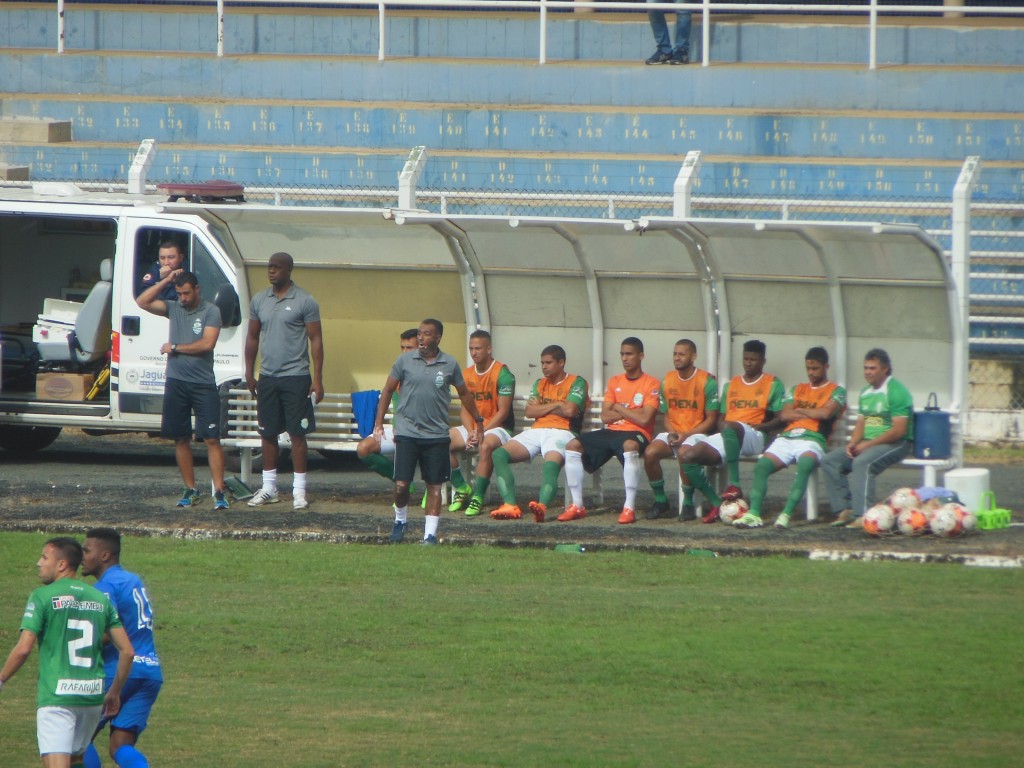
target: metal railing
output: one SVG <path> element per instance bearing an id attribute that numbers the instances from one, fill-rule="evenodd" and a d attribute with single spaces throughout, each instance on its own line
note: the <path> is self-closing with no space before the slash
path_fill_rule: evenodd
<path id="1" fill-rule="evenodd" d="M 1002 6 L 972 6 L 937 3 L 933 5 L 880 5 L 878 0 L 870 0 L 867 4 L 803 3 L 784 3 L 768 5 L 761 3 L 739 3 L 715 6 L 716 13 L 755 13 L 761 15 L 793 13 L 822 13 L 867 16 L 868 69 L 876 69 L 878 60 L 878 17 L 880 12 L 889 15 L 943 14 L 952 16 L 981 15 L 1024 16 L 1024 7 Z M 637 2 L 592 2 L 573 0 L 486 0 L 487 8 L 532 11 L 538 12 L 539 65 L 547 64 L 547 46 L 548 16 L 550 11 L 615 10 L 636 12 L 640 10 Z M 365 0 L 216 0 L 216 25 L 217 57 L 225 56 L 225 16 L 227 5 L 246 5 L 353 7 L 365 8 L 371 4 Z M 711 65 L 711 0 L 699 2 L 677 3 L 664 2 L 643 4 L 643 11 L 658 10 L 673 12 L 681 10 L 700 13 L 702 18 L 701 66 Z M 384 61 L 387 56 L 387 10 L 418 8 L 437 9 L 438 0 L 379 0 L 376 4 L 378 20 L 378 61 Z M 57 53 L 65 53 L 65 26 L 67 10 L 65 0 L 57 0 L 58 34 Z M 445 8 L 477 10 L 481 7 L 481 0 L 442 0 Z"/>

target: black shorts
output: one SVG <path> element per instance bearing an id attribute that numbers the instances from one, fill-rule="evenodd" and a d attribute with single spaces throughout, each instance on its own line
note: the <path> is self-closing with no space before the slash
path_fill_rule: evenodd
<path id="1" fill-rule="evenodd" d="M 304 435 L 314 431 L 316 427 L 313 404 L 310 395 L 312 381 L 310 375 L 277 377 L 260 376 L 257 386 L 257 429 L 262 437 L 274 439 L 282 432 L 286 432 L 290 435 Z"/>
<path id="2" fill-rule="evenodd" d="M 639 451 L 641 455 L 650 441 L 643 432 L 604 429 L 583 434 L 579 438 L 584 450 L 582 460 L 585 471 L 592 473 L 602 466 L 614 456 L 618 458 L 619 462 L 623 464 L 623 444 L 629 440 L 635 440 L 639 445 Z"/>
<path id="3" fill-rule="evenodd" d="M 412 483 L 414 478 L 416 467 L 419 466 L 422 480 L 429 485 L 439 485 L 446 482 L 450 479 L 451 464 L 449 451 L 451 442 L 448 437 L 433 439 L 416 438 L 405 436 L 395 436 L 394 480 Z"/>
<path id="4" fill-rule="evenodd" d="M 191 438 L 194 432 L 196 438 L 203 440 L 220 438 L 220 400 L 217 388 L 212 385 L 205 385 L 168 378 L 165 382 L 164 398 L 161 425 L 161 435 L 166 438 L 175 439 Z M 196 417 L 193 431 L 193 413 Z"/>

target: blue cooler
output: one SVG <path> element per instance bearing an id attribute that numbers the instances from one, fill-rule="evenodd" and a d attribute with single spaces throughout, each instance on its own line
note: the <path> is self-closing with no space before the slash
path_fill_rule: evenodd
<path id="1" fill-rule="evenodd" d="M 938 405 L 936 393 L 930 394 L 924 411 L 914 412 L 914 457 L 920 459 L 948 459 L 951 454 L 951 435 L 950 414 L 941 410 Z"/>

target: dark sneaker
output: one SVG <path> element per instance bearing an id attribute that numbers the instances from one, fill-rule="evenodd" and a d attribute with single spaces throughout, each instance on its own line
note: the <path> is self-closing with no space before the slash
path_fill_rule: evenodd
<path id="1" fill-rule="evenodd" d="M 702 523 L 707 524 L 712 524 L 720 520 L 719 506 L 714 506 L 708 513 L 701 518 Z"/>
<path id="2" fill-rule="evenodd" d="M 439 542 L 435 535 L 428 535 L 421 541 L 421 545 L 428 546 L 437 546 Z"/>
<path id="3" fill-rule="evenodd" d="M 645 65 L 650 65 L 665 64 L 670 62 L 672 57 L 670 53 L 664 53 L 657 51 L 645 61 Z"/>
<path id="4" fill-rule="evenodd" d="M 389 539 L 391 543 L 399 543 L 403 541 L 407 525 L 407 522 L 402 522 L 395 520 Z"/>
<path id="5" fill-rule="evenodd" d="M 214 510 L 225 510 L 229 509 L 229 504 L 222 489 L 214 493 Z"/>
<path id="6" fill-rule="evenodd" d="M 645 514 L 645 519 L 650 520 L 655 520 L 664 517 L 670 508 L 667 502 L 656 501 Z"/>
<path id="7" fill-rule="evenodd" d="M 671 65 L 684 65 L 690 63 L 689 53 L 687 52 L 678 51 L 672 54 L 668 62 Z"/>
<path id="8" fill-rule="evenodd" d="M 176 507 L 190 507 L 196 505 L 201 497 L 201 493 L 195 488 L 186 488 L 183 492 L 182 496 L 177 503 Z"/>
<path id="9" fill-rule="evenodd" d="M 678 518 L 680 522 L 692 521 L 698 519 L 698 510 L 693 504 L 684 504 Z"/>
<path id="10" fill-rule="evenodd" d="M 847 527 L 850 523 L 856 519 L 856 517 L 852 509 L 844 509 L 837 515 L 835 520 L 830 523 L 831 527 L 842 528 Z"/>

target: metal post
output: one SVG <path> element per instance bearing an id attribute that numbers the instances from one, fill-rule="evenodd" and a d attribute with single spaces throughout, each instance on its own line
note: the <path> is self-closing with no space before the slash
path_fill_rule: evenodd
<path id="1" fill-rule="evenodd" d="M 539 23 L 540 27 L 539 34 L 539 64 L 543 65 L 546 64 L 546 46 L 547 36 L 546 32 L 547 10 L 547 5 L 546 0 L 540 0 L 539 13 Z"/>
<path id="2" fill-rule="evenodd" d="M 673 218 L 680 219 L 690 218 L 691 213 L 691 200 L 692 186 L 699 173 L 702 162 L 701 157 L 701 152 L 695 150 L 687 153 L 678 173 L 673 188 Z"/>
<path id="3" fill-rule="evenodd" d="M 65 49 L 65 4 L 64 0 L 58 0 L 57 8 L 58 14 L 58 38 L 57 53 L 64 53 Z"/>
<path id="4" fill-rule="evenodd" d="M 224 19 L 225 13 L 224 4 L 224 0 L 217 0 L 217 13 L 218 17 L 217 28 L 217 57 L 221 59 L 224 55 Z"/>
<path id="5" fill-rule="evenodd" d="M 129 170 L 128 179 L 128 192 L 132 194 L 144 194 L 145 192 L 147 174 L 155 156 L 156 148 L 156 140 L 148 139 L 141 143 Z"/>
<path id="6" fill-rule="evenodd" d="M 877 68 L 877 0 L 870 0 L 869 25 L 869 69 L 873 70 Z"/>
<path id="7" fill-rule="evenodd" d="M 710 49 L 711 45 L 710 34 L 710 0 L 703 0 L 702 17 L 702 67 L 708 67 L 710 64 Z"/>
<path id="8" fill-rule="evenodd" d="M 979 156 L 970 156 L 965 160 L 953 190 L 952 209 L 951 270 L 957 292 L 958 319 L 962 332 L 963 343 L 954 352 L 954 364 L 956 368 L 954 379 L 954 399 L 960 403 L 962 410 L 966 409 L 969 326 L 971 214 L 970 207 L 972 194 L 977 182 L 981 165 Z"/>
<path id="9" fill-rule="evenodd" d="M 399 177 L 398 206 L 399 210 L 413 210 L 417 209 L 416 186 L 419 178 L 422 173 L 426 158 L 426 151 L 425 146 L 417 146 L 412 149 L 402 170 Z"/>
<path id="10" fill-rule="evenodd" d="M 380 0 L 378 4 L 378 25 L 379 29 L 378 36 L 378 61 L 384 61 L 386 48 L 386 17 L 384 0 Z"/>

